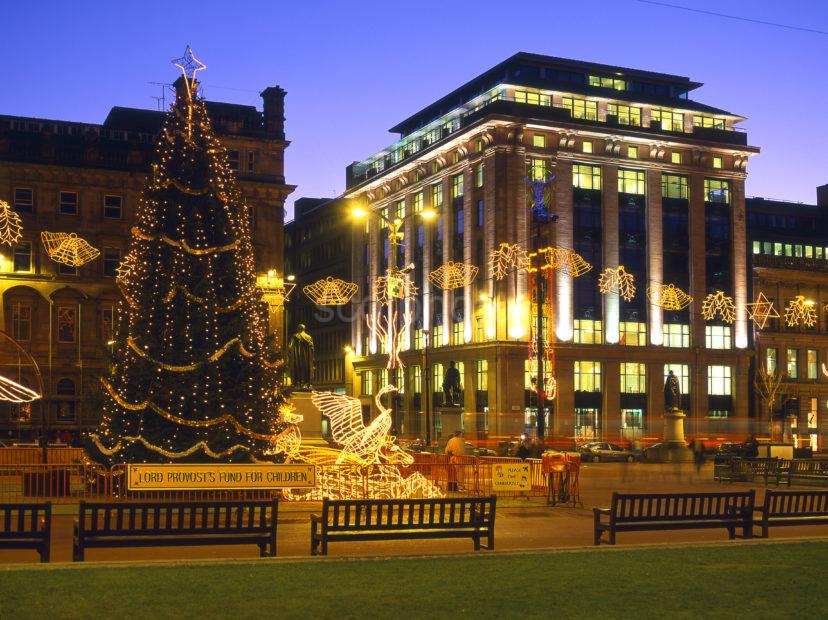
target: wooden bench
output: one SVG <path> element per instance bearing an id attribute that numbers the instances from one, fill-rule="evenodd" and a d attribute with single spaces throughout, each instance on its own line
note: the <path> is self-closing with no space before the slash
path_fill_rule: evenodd
<path id="1" fill-rule="evenodd" d="M 781 526 L 813 525 L 828 524 L 828 491 L 780 491 L 768 490 L 765 495 L 763 505 L 756 507 L 756 511 L 761 517 L 755 520 L 755 525 L 761 528 L 761 538 L 768 538 L 768 527 Z"/>
<path id="2" fill-rule="evenodd" d="M 49 562 L 50 556 L 51 530 L 51 503 L 2 503 L 0 507 L 0 549 L 32 549 L 38 551 L 41 563 Z"/>
<path id="3" fill-rule="evenodd" d="M 608 544 L 615 544 L 616 533 L 623 531 L 646 531 L 692 529 L 727 528 L 730 540 L 735 538 L 735 528 L 742 528 L 744 538 L 751 538 L 755 490 L 740 492 L 684 493 L 651 493 L 639 494 L 613 493 L 611 507 L 604 509 L 594 508 L 594 545 L 600 545 L 603 532 L 608 532 Z"/>
<path id="4" fill-rule="evenodd" d="M 824 460 L 802 459 L 797 459 L 791 462 L 788 477 L 788 482 L 789 486 L 794 482 L 807 483 L 828 483 L 828 461 Z"/>
<path id="5" fill-rule="evenodd" d="M 259 547 L 261 556 L 275 556 L 278 509 L 278 499 L 268 500 L 176 502 L 80 502 L 79 516 L 74 525 L 73 561 L 83 561 L 86 548 L 170 546 L 197 546 L 255 544 Z"/>
<path id="6" fill-rule="evenodd" d="M 465 497 L 453 498 L 421 499 L 355 500 L 323 500 L 322 515 L 311 515 L 311 555 L 327 555 L 329 542 L 443 538 L 471 538 L 474 542 L 474 550 L 481 550 L 481 538 L 486 538 L 487 544 L 483 547 L 492 551 L 494 547 L 494 535 L 496 496 L 480 498 Z"/>
<path id="7" fill-rule="evenodd" d="M 775 458 L 746 458 L 736 457 L 724 463 L 714 464 L 714 479 L 723 482 L 731 482 L 735 481 L 746 482 L 762 481 L 766 487 L 772 481 L 778 486 L 782 481 L 789 482 L 789 468 L 792 461 Z"/>

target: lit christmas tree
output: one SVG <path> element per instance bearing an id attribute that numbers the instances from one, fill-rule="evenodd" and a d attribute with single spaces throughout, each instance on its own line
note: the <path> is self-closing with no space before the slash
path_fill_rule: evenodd
<path id="1" fill-rule="evenodd" d="M 125 299 L 120 304 L 112 371 L 102 382 L 106 401 L 99 430 L 90 436 L 89 454 L 99 462 L 190 462 L 275 460 L 266 454 L 278 445 L 284 425 L 281 415 L 288 407 L 278 388 L 277 363 L 267 360 L 267 306 L 256 283 L 251 237 L 244 202 L 228 164 L 226 152 L 213 133 L 204 103 L 197 95 L 195 74 L 204 67 L 187 47 L 184 57 L 175 62 L 182 70 L 176 101 L 166 118 L 159 140 L 156 161 L 139 205 L 129 252 L 116 278 Z"/>

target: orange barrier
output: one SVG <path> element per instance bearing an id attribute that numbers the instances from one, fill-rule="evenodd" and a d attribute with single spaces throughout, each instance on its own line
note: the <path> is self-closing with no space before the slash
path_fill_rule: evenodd
<path id="1" fill-rule="evenodd" d="M 580 495 L 579 476 L 581 457 L 579 453 L 573 452 L 555 452 L 543 454 L 541 471 L 546 480 L 547 500 L 550 505 L 555 505 L 559 503 L 569 504 L 573 506 L 580 503 Z"/>
<path id="2" fill-rule="evenodd" d="M 0 465 L 18 465 L 41 464 L 43 451 L 38 447 L 7 447 L 5 448 L 0 448 Z M 70 464 L 82 461 L 86 459 L 86 454 L 84 448 L 48 448 L 47 456 L 48 464 Z"/>

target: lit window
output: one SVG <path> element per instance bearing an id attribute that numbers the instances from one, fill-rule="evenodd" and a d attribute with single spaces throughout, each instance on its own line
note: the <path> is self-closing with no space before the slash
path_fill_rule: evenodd
<path id="1" fill-rule="evenodd" d="M 585 153 L 593 153 L 593 143 L 590 141 L 586 141 L 586 140 L 582 142 L 582 151 Z"/>
<path id="2" fill-rule="evenodd" d="M 615 116 L 619 125 L 641 126 L 641 109 L 636 107 L 625 105 L 610 103 L 607 107 L 607 114 L 611 116 Z"/>
<path id="3" fill-rule="evenodd" d="M 476 391 L 483 392 L 488 390 L 488 360 L 476 360 Z"/>
<path id="4" fill-rule="evenodd" d="M 530 161 L 530 178 L 534 181 L 545 181 L 547 177 L 547 169 L 546 162 L 542 159 L 532 158 Z"/>
<path id="5" fill-rule="evenodd" d="M 451 342 L 452 345 L 458 345 L 463 343 L 464 329 L 464 323 L 461 321 L 457 321 L 452 323 L 452 327 Z"/>
<path id="6" fill-rule="evenodd" d="M 683 324 L 663 324 L 663 340 L 664 346 L 671 347 L 685 348 L 690 346 L 690 342 L 689 325 Z"/>
<path id="7" fill-rule="evenodd" d="M 589 75 L 589 85 L 594 87 L 611 88 L 615 90 L 623 91 L 627 89 L 627 82 L 620 78 Z"/>
<path id="8" fill-rule="evenodd" d="M 483 164 L 478 164 L 475 169 L 475 186 L 478 188 L 483 187 Z"/>
<path id="9" fill-rule="evenodd" d="M 775 373 L 777 369 L 777 362 L 778 352 L 777 348 L 767 348 L 765 354 L 765 365 L 767 373 Z"/>
<path id="10" fill-rule="evenodd" d="M 582 164 L 573 164 L 573 187 L 592 190 L 601 190 L 601 170 L 600 166 L 594 166 Z"/>
<path id="11" fill-rule="evenodd" d="M 546 147 L 546 139 L 544 135 L 534 134 L 533 137 L 533 147 L 544 148 Z"/>
<path id="12" fill-rule="evenodd" d="M 438 183 L 431 186 L 431 206 L 435 208 L 441 206 L 443 202 L 443 189 L 441 183 Z"/>
<path id="13" fill-rule="evenodd" d="M 432 330 L 433 344 L 432 346 L 437 347 L 443 346 L 444 343 L 443 338 L 443 325 L 435 325 Z"/>
<path id="14" fill-rule="evenodd" d="M 816 380 L 818 377 L 818 354 L 817 350 L 811 349 L 807 349 L 807 379 L 812 380 Z"/>
<path id="15" fill-rule="evenodd" d="M 687 177 L 676 175 L 668 175 L 662 174 L 662 196 L 665 198 L 669 198 L 688 199 L 688 182 Z"/>
<path id="16" fill-rule="evenodd" d="M 671 163 L 676 164 L 681 164 L 682 162 L 682 156 L 681 152 L 672 152 L 671 155 Z"/>
<path id="17" fill-rule="evenodd" d="M 627 149 L 627 157 L 630 158 L 638 158 L 638 147 L 636 146 L 628 146 Z"/>
<path id="18" fill-rule="evenodd" d="M 574 388 L 576 392 L 601 392 L 601 363 L 590 361 L 576 361 L 574 364 Z"/>
<path id="19" fill-rule="evenodd" d="M 618 169 L 618 193 L 645 195 L 645 175 L 644 171 L 624 169 Z"/>
<path id="20" fill-rule="evenodd" d="M 730 204 L 730 183 L 726 180 L 704 178 L 704 194 L 706 202 L 725 204 Z"/>
<path id="21" fill-rule="evenodd" d="M 19 212 L 24 213 L 33 213 L 33 190 L 30 188 L 14 188 L 14 209 Z"/>
<path id="22" fill-rule="evenodd" d="M 664 364 L 664 376 L 665 382 L 671 370 L 679 382 L 680 389 L 683 395 L 689 394 L 690 383 L 689 382 L 689 365 L 685 364 L 679 364 L 674 363 L 672 364 Z"/>
<path id="23" fill-rule="evenodd" d="M 621 409 L 621 417 L 622 429 L 639 429 L 643 428 L 643 409 Z"/>
<path id="24" fill-rule="evenodd" d="M 573 97 L 562 97 L 562 106 L 570 111 L 572 118 L 578 119 L 597 120 L 597 102 Z"/>
<path id="25" fill-rule="evenodd" d="M 646 324 L 641 322 L 622 322 L 619 323 L 620 337 L 620 344 L 628 346 L 646 346 Z"/>
<path id="26" fill-rule="evenodd" d="M 790 379 L 798 379 L 798 349 L 789 348 L 786 350 L 787 364 L 787 374 Z"/>
<path id="27" fill-rule="evenodd" d="M 722 167 L 722 158 L 718 156 L 714 156 L 712 166 L 716 169 L 721 169 Z"/>
<path id="28" fill-rule="evenodd" d="M 66 215 L 77 215 L 78 211 L 78 196 L 77 192 L 60 191 L 59 194 L 59 206 L 58 213 Z"/>
<path id="29" fill-rule="evenodd" d="M 721 396 L 728 396 L 732 395 L 732 367 L 724 365 L 710 365 L 708 368 L 708 395 Z"/>
<path id="30" fill-rule="evenodd" d="M 464 194 L 464 186 L 463 173 L 455 174 L 451 179 L 452 184 L 451 187 L 451 195 L 452 199 L 456 198 Z"/>
<path id="31" fill-rule="evenodd" d="M 552 103 L 550 95 L 546 95 L 535 92 L 531 92 L 516 90 L 515 93 L 515 101 L 519 103 L 525 103 L 533 105 L 551 106 Z"/>
<path id="32" fill-rule="evenodd" d="M 366 370 L 361 373 L 361 394 L 364 396 L 372 396 L 374 392 L 373 385 L 373 376 L 372 371 Z"/>
<path id="33" fill-rule="evenodd" d="M 732 349 L 732 331 L 730 326 L 714 325 L 705 325 L 705 332 L 706 347 L 710 349 Z"/>
<path id="34" fill-rule="evenodd" d="M 103 213 L 103 217 L 110 219 L 120 219 L 122 216 L 122 197 L 118 195 L 104 195 Z"/>
<path id="35" fill-rule="evenodd" d="M 411 365 L 412 388 L 412 392 L 416 394 L 422 394 L 422 368 L 418 365 Z"/>
<path id="36" fill-rule="evenodd" d="M 412 211 L 415 213 L 420 213 L 423 209 L 423 191 L 417 193 L 412 196 Z"/>
<path id="37" fill-rule="evenodd" d="M 621 393 L 627 393 L 642 394 L 646 393 L 646 365 L 642 363 L 620 363 L 620 369 Z"/>
<path id="38" fill-rule="evenodd" d="M 662 130 L 680 132 L 684 131 L 684 117 L 683 113 L 665 109 L 654 108 L 651 112 L 651 126 L 661 127 Z"/>
<path id="39" fill-rule="evenodd" d="M 573 342 L 581 344 L 602 344 L 602 322 L 599 320 L 585 319 L 577 319 L 573 321 Z"/>
<path id="40" fill-rule="evenodd" d="M 443 365 L 440 363 L 435 363 L 432 367 L 432 389 L 434 394 L 442 393 L 443 369 Z"/>
<path id="41" fill-rule="evenodd" d="M 77 306 L 57 306 L 57 341 L 61 343 L 72 343 L 76 341 L 77 315 Z"/>
<path id="42" fill-rule="evenodd" d="M 752 244 L 752 253 L 755 255 L 761 254 L 761 242 L 757 241 L 753 241 Z"/>
<path id="43" fill-rule="evenodd" d="M 695 126 L 707 128 L 726 129 L 725 118 L 718 118 L 702 115 L 694 115 L 693 120 L 694 127 Z"/>
<path id="44" fill-rule="evenodd" d="M 378 372 L 378 382 L 377 387 L 380 391 L 383 387 L 388 385 L 388 368 L 381 368 Z"/>

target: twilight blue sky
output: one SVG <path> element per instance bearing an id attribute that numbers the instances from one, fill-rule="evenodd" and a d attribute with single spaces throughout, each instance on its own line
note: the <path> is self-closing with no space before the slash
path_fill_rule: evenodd
<path id="1" fill-rule="evenodd" d="M 705 83 L 693 98 L 748 117 L 749 142 L 762 148 L 749 167 L 747 194 L 815 202 L 815 186 L 828 182 L 828 171 L 823 150 L 828 133 L 827 35 L 722 18 L 631 0 L 576 2 L 507 0 L 386 2 L 280 1 L 251 2 L 65 1 L 10 0 L 3 9 L 4 33 L 0 40 L 0 113 L 101 123 L 112 105 L 154 108 L 161 88 L 148 82 L 172 82 L 177 71 L 169 62 L 189 44 L 209 68 L 202 76 L 207 99 L 262 105 L 257 92 L 274 83 L 286 89 L 287 136 L 292 142 L 286 156 L 286 178 L 298 187 L 291 200 L 303 196 L 332 196 L 344 191 L 344 166 L 374 153 L 396 139 L 386 129 L 518 50 L 684 75 Z M 828 32 L 828 2 L 809 0 L 663 0 L 668 3 Z"/>

